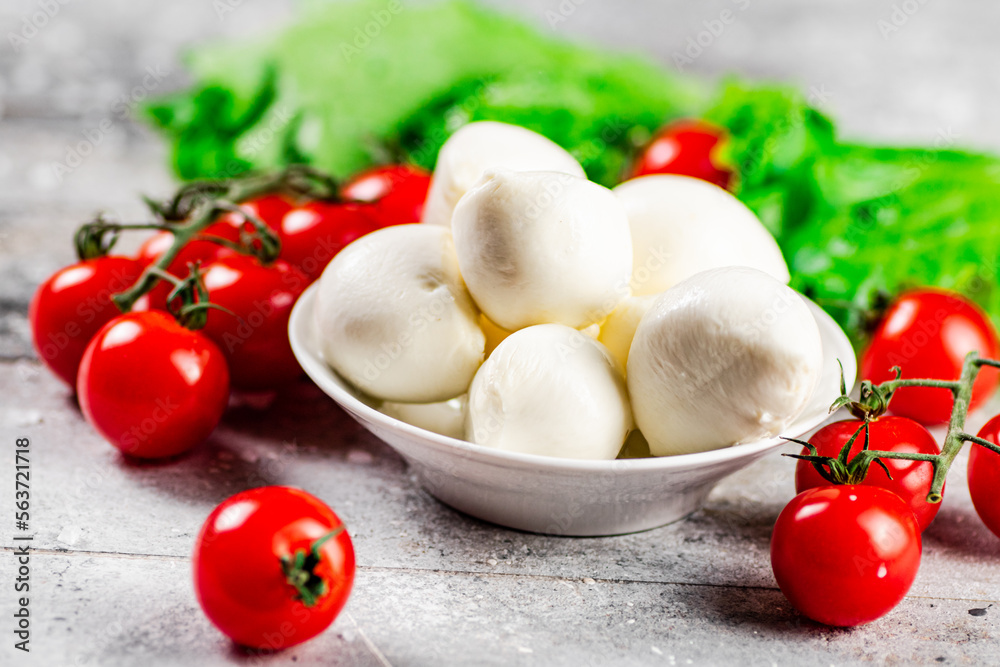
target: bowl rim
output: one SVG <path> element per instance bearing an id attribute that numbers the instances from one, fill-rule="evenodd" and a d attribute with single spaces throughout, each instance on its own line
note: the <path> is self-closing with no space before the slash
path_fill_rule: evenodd
<path id="1" fill-rule="evenodd" d="M 360 400 L 348 388 L 350 384 L 324 361 L 321 353 L 299 334 L 311 330 L 310 320 L 319 285 L 318 279 L 301 294 L 294 306 L 289 321 L 288 332 L 293 353 L 308 376 L 341 407 L 379 425 L 405 434 L 440 451 L 479 458 L 502 467 L 526 467 L 573 472 L 607 472 L 683 470 L 730 462 L 765 452 L 789 441 L 779 436 L 707 451 L 668 456 L 602 460 L 573 459 L 515 452 L 486 447 L 424 429 L 388 415 Z M 852 353 L 848 360 L 841 360 L 846 386 L 854 386 L 857 370 L 856 354 L 848 338 L 828 313 L 806 297 L 800 294 L 817 320 L 831 327 Z M 796 435 L 811 431 L 829 418 L 831 414 L 822 414 L 795 424 Z"/>

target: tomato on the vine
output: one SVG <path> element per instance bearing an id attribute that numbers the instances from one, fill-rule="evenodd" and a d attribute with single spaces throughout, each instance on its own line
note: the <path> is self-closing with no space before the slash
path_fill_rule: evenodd
<path id="1" fill-rule="evenodd" d="M 345 200 L 374 204 L 372 215 L 380 227 L 420 222 L 431 181 L 431 174 L 422 168 L 405 164 L 392 164 L 374 168 L 353 177 L 341 190 L 341 195 Z"/>
<path id="2" fill-rule="evenodd" d="M 288 337 L 288 322 L 294 302 L 309 284 L 308 277 L 282 259 L 265 266 L 256 258 L 244 255 L 231 255 L 203 266 L 202 280 L 207 290 L 210 302 L 231 312 L 210 309 L 202 332 L 217 344 L 228 360 L 232 388 L 254 391 L 279 388 L 300 376 L 302 371 L 291 349 Z"/>
<path id="3" fill-rule="evenodd" d="M 732 181 L 732 171 L 719 165 L 713 154 L 723 137 L 723 130 L 700 120 L 685 119 L 677 121 L 662 128 L 642 152 L 632 170 L 631 177 L 635 177 L 652 174 L 676 174 L 700 178 L 727 189 Z"/>
<path id="4" fill-rule="evenodd" d="M 245 210 L 254 215 L 271 228 L 277 231 L 285 214 L 294 207 L 294 203 L 282 194 L 266 194 L 246 201 L 240 204 L 240 208 Z M 222 216 L 218 222 L 240 229 L 245 223 L 245 218 L 241 215 L 231 211 Z"/>
<path id="5" fill-rule="evenodd" d="M 928 503 L 926 499 L 934 474 L 933 465 L 929 462 L 886 458 L 881 459 L 891 474 L 891 480 L 876 462 L 871 465 L 862 484 L 884 488 L 899 495 L 912 509 L 921 532 L 931 523 L 940 508 L 941 503 Z M 924 426 L 908 418 L 895 416 L 882 416 L 869 422 L 869 448 L 873 450 L 934 455 L 940 454 L 940 449 L 934 438 Z M 835 458 L 864 422 L 852 419 L 827 424 L 809 439 L 819 456 Z M 830 485 L 809 461 L 799 460 L 796 467 L 795 484 L 797 493 L 816 487 Z M 865 441 L 863 431 L 855 440 L 850 451 L 851 459 L 862 450 Z M 809 449 L 803 449 L 802 454 L 807 456 Z"/>
<path id="6" fill-rule="evenodd" d="M 34 346 L 40 358 L 52 372 L 71 387 L 75 389 L 79 365 L 88 344 L 101 327 L 122 313 L 111 300 L 111 296 L 132 286 L 142 273 L 143 265 L 130 257 L 106 256 L 82 261 L 59 270 L 39 286 L 31 301 L 28 314 Z"/>
<path id="7" fill-rule="evenodd" d="M 272 486 L 248 490 L 230 497 L 211 513 L 202 528 L 195 544 L 193 563 L 195 589 L 200 605 L 213 624 L 237 643 L 248 647 L 278 650 L 304 642 L 326 629 L 344 606 L 351 591 L 355 572 L 355 558 L 351 540 L 339 517 L 321 501 L 306 492 L 293 488 Z"/>
<path id="8" fill-rule="evenodd" d="M 373 204 L 337 203 L 316 201 L 289 211 L 281 221 L 279 236 L 282 244 L 281 257 L 304 273 L 311 280 L 316 280 L 333 257 L 352 241 L 380 228 L 380 224 L 373 218 Z"/>
<path id="9" fill-rule="evenodd" d="M 996 536 L 1000 537 L 1000 475 L 1000 454 L 972 443 L 967 472 L 970 494 L 976 511 L 984 523 Z M 1000 444 L 1000 415 L 994 417 L 979 431 L 978 436 L 995 444 Z"/>
<path id="10" fill-rule="evenodd" d="M 189 274 L 188 265 L 196 262 L 203 265 L 220 258 L 240 254 L 226 246 L 209 240 L 196 238 L 186 243 L 166 270 L 178 278 L 183 278 Z M 240 207 L 255 215 L 275 231 L 279 230 L 282 218 L 294 206 L 286 197 L 276 194 L 269 194 L 243 202 Z M 246 221 L 242 215 L 228 211 L 203 230 L 198 236 L 219 238 L 234 243 L 241 241 L 241 230 L 252 231 L 254 226 Z M 138 250 L 137 258 L 144 266 L 154 263 L 170 248 L 175 236 L 169 231 L 159 231 L 144 242 Z M 165 311 L 167 307 L 166 299 L 172 288 L 170 282 L 162 281 L 148 294 L 148 307 Z"/>
<path id="11" fill-rule="evenodd" d="M 112 444 L 126 454 L 141 458 L 158 458 L 172 456 L 188 450 L 207 438 L 219 422 L 228 403 L 229 375 L 223 354 L 215 344 L 202 334 L 182 327 L 169 314 L 159 311 L 125 313 L 107 323 L 92 339 L 83 356 L 77 380 L 77 389 L 81 409 L 88 422 Z"/>
<path id="12" fill-rule="evenodd" d="M 194 263 L 206 264 L 222 257 L 237 254 L 231 249 L 208 240 L 194 239 L 185 244 L 167 268 L 167 272 L 179 278 L 185 278 L 189 272 L 188 265 Z M 170 248 L 174 241 L 174 235 L 168 231 L 161 231 L 148 238 L 140 247 L 136 258 L 144 267 L 153 264 Z M 162 280 L 143 298 L 150 309 L 167 310 L 167 297 L 173 288 L 172 283 Z M 201 235 L 221 238 L 236 243 L 240 238 L 240 229 L 227 222 L 217 222 L 210 225 L 202 231 Z"/>
<path id="13" fill-rule="evenodd" d="M 922 378 L 952 381 L 958 379 L 965 356 L 971 351 L 978 351 L 981 357 L 996 358 L 1000 353 L 1000 342 L 993 326 L 980 308 L 956 293 L 935 289 L 918 289 L 901 294 L 886 310 L 861 360 L 860 371 L 862 377 L 878 383 L 895 378 L 892 367 L 900 366 L 905 380 Z M 895 392 L 890 403 L 890 411 L 926 424 L 946 423 L 951 415 L 953 401 L 951 393 L 946 388 L 924 387 L 902 387 Z M 996 369 L 983 368 L 974 382 L 970 411 L 984 404 L 997 388 L 998 377 Z"/>
<path id="14" fill-rule="evenodd" d="M 912 512 L 897 494 L 875 486 L 853 485 L 827 486 L 807 490 L 796 496 L 783 510 L 776 521 L 771 540 L 771 558 L 773 571 L 781 590 L 795 608 L 809 618 L 828 625 L 849 627 L 869 622 L 886 614 L 902 600 L 916 577 L 921 557 L 920 532 Z"/>

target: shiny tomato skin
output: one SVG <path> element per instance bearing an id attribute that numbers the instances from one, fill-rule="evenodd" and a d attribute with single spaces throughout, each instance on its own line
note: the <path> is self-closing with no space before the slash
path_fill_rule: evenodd
<path id="1" fill-rule="evenodd" d="M 271 228 L 277 231 L 285 214 L 294 207 L 294 203 L 285 196 L 278 194 L 268 194 L 245 201 L 238 206 L 255 215 L 263 222 Z M 238 229 L 245 224 L 245 219 L 240 215 L 234 212 L 228 212 L 220 218 L 219 222 Z"/>
<path id="2" fill-rule="evenodd" d="M 968 463 L 967 474 L 970 492 L 975 509 L 984 523 L 996 536 L 1000 538 L 1000 466 L 1000 455 L 979 445 L 972 444 Z M 1000 443 L 1000 414 L 986 423 L 977 435 L 995 444 Z"/>
<path id="3" fill-rule="evenodd" d="M 653 174 L 674 174 L 690 176 L 711 182 L 723 188 L 729 188 L 732 181 L 732 172 L 718 165 L 713 158 L 713 152 L 723 139 L 723 130 L 700 120 L 685 119 L 674 122 L 661 129 L 640 155 L 632 170 L 631 177 L 635 177 Z"/>
<path id="4" fill-rule="evenodd" d="M 52 372 L 70 387 L 75 389 L 79 365 L 89 342 L 101 327 L 122 313 L 110 299 L 114 294 L 122 292 L 134 284 L 144 268 L 142 264 L 128 257 L 108 256 L 82 261 L 60 269 L 38 287 L 29 305 L 29 318 L 33 344 L 40 358 Z"/>
<path id="5" fill-rule="evenodd" d="M 168 272 L 179 278 L 185 278 L 189 273 L 188 264 L 197 262 L 203 265 L 222 257 L 238 254 L 231 249 L 210 241 L 197 239 L 188 242 L 169 265 Z M 150 265 L 159 259 L 173 243 L 174 235 L 168 231 L 161 231 L 146 240 L 140 247 L 137 258 L 143 265 Z M 161 280 L 145 297 L 149 309 L 167 310 L 166 298 L 174 286 L 167 281 Z M 240 240 L 240 229 L 226 222 L 215 222 L 202 231 L 202 235 L 218 237 L 236 242 Z"/>
<path id="6" fill-rule="evenodd" d="M 380 227 L 420 222 L 431 181 L 431 173 L 417 166 L 402 164 L 391 164 L 370 169 L 352 178 L 341 190 L 341 197 L 348 201 L 374 203 L 374 210 L 372 216 L 378 223 Z"/>
<path id="7" fill-rule="evenodd" d="M 783 510 L 776 521 L 771 542 L 772 569 L 782 592 L 797 610 L 811 619 L 830 626 L 852 627 L 872 621 L 886 614 L 901 601 L 911 586 L 919 568 L 921 553 L 920 532 L 912 512 L 896 494 L 878 487 L 857 485 L 815 487 L 797 495 Z"/>
<path id="8" fill-rule="evenodd" d="M 884 488 L 899 495 L 913 511 L 921 532 L 933 521 L 942 503 L 930 503 L 926 501 L 934 474 L 932 463 L 887 458 L 882 461 L 890 469 L 891 481 L 879 464 L 872 463 L 862 484 Z M 869 448 L 874 450 L 937 455 L 941 450 L 931 433 L 922 425 L 908 418 L 888 415 L 869 422 Z M 825 425 L 810 440 L 820 455 L 836 458 L 843 447 L 862 424 L 857 420 L 844 420 Z M 800 460 L 796 464 L 795 484 L 797 493 L 816 487 L 829 485 L 808 461 Z M 861 433 L 851 447 L 851 458 L 863 449 L 865 434 Z M 802 454 L 810 454 L 807 449 L 803 448 Z"/>
<path id="9" fill-rule="evenodd" d="M 317 279 L 331 259 L 352 241 L 380 228 L 380 224 L 372 217 L 374 206 L 367 204 L 345 203 L 335 203 L 315 201 L 289 211 L 282 220 L 279 233 L 282 244 L 281 257 L 304 273 L 311 280 Z"/>
<path id="10" fill-rule="evenodd" d="M 288 322 L 294 303 L 310 282 L 307 277 L 285 261 L 279 260 L 265 266 L 256 258 L 243 255 L 232 255 L 204 265 L 202 279 L 212 303 L 232 312 L 210 309 L 202 333 L 214 341 L 222 351 L 229 365 L 231 384 L 234 389 L 253 391 L 277 389 L 297 379 L 302 371 L 291 349 L 288 337 Z"/>
<path id="11" fill-rule="evenodd" d="M 337 616 L 350 595 L 355 572 L 355 557 L 351 540 L 346 530 L 324 543 L 320 549 L 320 561 L 314 572 L 326 581 L 327 591 L 311 608 L 296 598 L 297 590 L 286 582 L 280 560 L 300 549 L 308 551 L 314 542 L 343 524 L 336 514 L 317 498 L 299 489 L 272 486 L 252 489 L 232 496 L 217 507 L 204 523 L 196 542 L 193 559 L 194 583 L 198 600 L 205 613 L 215 626 L 237 643 L 252 648 L 279 650 L 304 642 L 326 629 Z"/>
<path id="12" fill-rule="evenodd" d="M 977 350 L 982 357 L 997 358 L 1000 352 L 997 333 L 985 314 L 974 304 L 956 293 L 935 289 L 918 289 L 901 294 L 887 309 L 862 357 L 860 367 L 861 377 L 877 383 L 893 379 L 892 367 L 900 366 L 903 378 L 957 380 L 967 352 Z M 928 387 L 905 387 L 896 391 L 890 402 L 890 411 L 928 425 L 948 423 L 953 403 L 951 394 L 947 389 Z M 996 389 L 999 377 L 995 369 L 982 368 L 975 382 L 969 410 L 975 410 L 987 401 Z"/>
<path id="13" fill-rule="evenodd" d="M 161 311 L 125 313 L 106 324 L 90 342 L 81 362 L 77 383 L 80 406 L 88 422 L 112 444 L 126 454 L 140 458 L 160 458 L 181 454 L 207 439 L 220 420 L 228 403 L 229 375 L 225 360 L 219 348 L 206 337 L 177 324 L 171 316 Z"/>

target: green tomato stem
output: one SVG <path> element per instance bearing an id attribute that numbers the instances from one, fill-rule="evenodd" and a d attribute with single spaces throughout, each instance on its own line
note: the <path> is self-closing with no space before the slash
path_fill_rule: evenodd
<path id="1" fill-rule="evenodd" d="M 236 203 L 270 192 L 281 184 L 284 174 L 275 176 L 234 182 L 229 186 L 226 199 L 207 199 L 195 207 L 192 217 L 188 222 L 174 225 L 141 225 L 117 226 L 123 229 L 167 229 L 174 235 L 171 245 L 155 262 L 146 268 L 132 287 L 111 297 L 115 304 L 123 312 L 129 312 L 138 300 L 154 288 L 187 243 L 198 238 L 215 242 L 221 240 L 200 234 L 214 222 L 220 211 L 236 211 L 243 215 L 248 222 L 253 225 L 271 260 L 280 248 L 280 242 L 272 230 L 256 216 L 247 213 L 238 207 Z M 238 247 L 243 253 L 249 250 L 245 247 Z M 233 247 L 228 243 L 223 243 L 228 247 Z"/>
<path id="2" fill-rule="evenodd" d="M 937 387 L 949 389 L 953 394 L 954 402 L 946 436 L 940 454 L 936 455 L 866 450 L 859 453 L 862 463 L 868 463 L 876 459 L 894 459 L 926 461 L 933 465 L 934 473 L 927 499 L 928 503 L 937 503 L 941 501 L 943 487 L 950 467 L 966 442 L 972 442 L 1000 453 L 1000 448 L 982 439 L 963 432 L 971 400 L 973 385 L 981 367 L 985 366 L 1000 367 L 1000 361 L 980 358 L 974 350 L 965 357 L 959 379 L 955 381 L 948 381 L 925 379 L 896 379 L 885 382 L 874 388 L 883 395 L 891 399 L 892 392 L 901 387 Z"/>

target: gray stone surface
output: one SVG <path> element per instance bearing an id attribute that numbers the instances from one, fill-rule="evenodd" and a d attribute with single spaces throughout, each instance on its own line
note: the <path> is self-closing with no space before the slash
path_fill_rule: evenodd
<path id="1" fill-rule="evenodd" d="M 5 450 L 17 435 L 32 437 L 33 509 L 37 531 L 32 568 L 33 654 L 13 652 L 6 619 L 0 622 L 0 663 L 43 665 L 359 664 L 368 665 L 510 664 L 705 664 L 995 664 L 1000 653 L 1000 542 L 976 520 L 964 481 L 964 459 L 955 464 L 942 514 L 925 534 L 923 567 L 909 596 L 893 613 L 871 625 L 850 631 L 826 629 L 796 616 L 777 590 L 767 558 L 771 524 L 793 492 L 790 461 L 774 455 L 726 480 L 713 492 L 706 507 L 685 520 L 654 531 L 612 538 L 574 539 L 525 534 L 482 523 L 444 507 L 415 485 L 398 455 L 358 427 L 315 389 L 305 385 L 265 409 L 236 405 L 210 441 L 177 462 L 142 465 L 126 462 L 85 425 L 68 392 L 39 366 L 28 344 L 25 311 L 34 285 L 71 258 L 70 231 L 100 208 L 127 218 L 141 214 L 137 193 L 166 193 L 172 186 L 164 149 L 146 129 L 119 119 L 83 163 L 59 182 L 50 166 L 106 116 L 115 100 L 142 80 L 147 67 L 166 68 L 162 91 L 184 83 L 176 54 L 188 43 L 265 28 L 286 15 L 292 2 L 243 2 L 220 18 L 207 0 L 66 3 L 20 51 L 0 43 L 0 435 Z M 905 2 L 714 0 L 702 3 L 493 0 L 535 19 L 543 29 L 652 54 L 667 63 L 727 8 L 736 18 L 692 63 L 689 70 L 712 78 L 730 72 L 811 86 L 850 136 L 926 144 L 945 131 L 969 146 L 1000 150 L 1000 127 L 991 120 L 1000 99 L 994 68 L 1000 4 L 992 2 L 911 3 L 920 9 L 884 38 L 877 24 Z M 270 657 L 237 652 L 203 617 L 191 590 L 189 557 L 195 534 L 214 505 L 237 490 L 266 483 L 299 485 L 322 497 L 348 521 L 360 565 L 355 593 L 333 628 L 308 644 Z M 0 521 L 0 620 L 13 614 L 11 525 Z M 34 0 L 12 0 L 0 6 L 0 38 L 19 30 L 40 5 Z M 0 503 L 9 508 L 14 486 L 4 472 Z"/>

